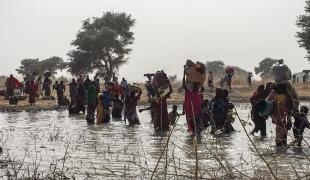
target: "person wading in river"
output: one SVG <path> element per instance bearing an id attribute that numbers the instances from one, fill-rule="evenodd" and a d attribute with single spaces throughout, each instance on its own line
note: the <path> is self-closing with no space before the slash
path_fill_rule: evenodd
<path id="1" fill-rule="evenodd" d="M 286 146 L 287 144 L 287 135 L 289 128 L 290 130 L 292 125 L 291 118 L 291 114 L 293 110 L 293 103 L 287 89 L 288 88 L 287 84 L 276 84 L 275 89 L 271 91 L 271 92 L 267 98 L 268 101 L 272 101 L 274 104 L 274 108 L 273 112 L 271 116 L 272 117 L 272 121 L 276 126 L 276 136 L 275 143 L 276 141 L 276 146 Z"/>
<path id="2" fill-rule="evenodd" d="M 223 132 L 227 134 L 230 133 L 234 132 L 235 131 L 231 123 L 234 121 L 233 114 L 234 105 L 230 102 L 229 95 L 229 91 L 226 89 L 224 89 L 223 92 L 223 99 L 225 110 L 225 123 L 223 129 L 224 130 Z"/>
<path id="3" fill-rule="evenodd" d="M 76 103 L 77 113 L 81 112 L 80 111 L 84 112 L 82 113 L 85 114 L 85 99 L 86 95 L 84 86 L 81 84 L 82 85 L 78 85 L 78 90 L 76 98 Z"/>
<path id="4" fill-rule="evenodd" d="M 177 110 L 178 109 L 177 105 L 173 105 L 172 110 L 168 115 L 170 123 L 172 124 L 170 125 L 175 125 L 175 123 L 177 119 L 178 118 L 183 114 L 179 114 Z"/>
<path id="5" fill-rule="evenodd" d="M 69 85 L 69 91 L 70 95 L 71 103 L 72 104 L 76 105 L 76 100 L 78 92 L 78 85 L 75 80 L 76 79 L 72 79 L 72 81 Z"/>
<path id="6" fill-rule="evenodd" d="M 300 113 L 298 113 L 298 116 L 294 116 L 295 121 L 294 122 L 293 130 L 295 141 L 294 139 L 294 144 L 295 144 L 299 147 L 301 147 L 301 144 L 303 139 L 303 135 L 305 128 L 306 128 L 310 129 L 310 125 L 307 117 L 309 110 L 310 109 L 306 106 L 302 106 L 300 109 Z"/>
<path id="7" fill-rule="evenodd" d="M 223 128 L 225 123 L 225 106 L 223 98 L 223 91 L 221 88 L 217 88 L 215 91 L 215 96 L 210 102 L 211 121 L 211 134 L 213 134 L 218 130 Z"/>
<path id="8" fill-rule="evenodd" d="M 256 110 L 255 106 L 261 101 L 265 99 L 266 99 L 266 92 L 265 87 L 264 85 L 260 85 L 256 88 L 258 89 L 255 91 L 250 99 L 250 102 L 252 106 L 251 114 L 251 118 L 254 123 L 254 127 L 255 126 L 251 133 L 253 135 L 259 131 L 260 131 L 262 137 L 266 137 L 266 121 L 268 117 L 264 117 L 260 115 L 259 114 Z"/>
<path id="9" fill-rule="evenodd" d="M 112 110 L 112 118 L 115 119 L 122 119 L 122 111 L 124 107 L 124 103 L 123 102 L 119 97 L 120 96 L 116 96 L 113 100 L 112 98 L 113 103 Z"/>
<path id="10" fill-rule="evenodd" d="M 156 98 L 154 106 L 154 122 L 153 120 L 154 125 L 154 129 L 157 131 L 167 131 L 169 130 L 170 120 L 168 115 L 167 104 L 167 99 L 171 97 L 170 96 L 172 92 L 172 88 L 170 82 L 169 84 L 169 91 L 168 93 L 164 95 L 164 88 L 159 88 L 157 91 L 155 98 Z"/>
<path id="11" fill-rule="evenodd" d="M 97 124 L 105 123 L 109 123 L 111 118 L 110 115 L 109 106 L 110 108 L 110 95 L 108 91 L 108 88 L 104 88 L 106 89 L 101 93 L 98 94 L 98 99 L 97 114 L 96 119 L 97 117 Z"/>
<path id="12" fill-rule="evenodd" d="M 185 91 L 185 100 L 183 104 L 183 110 L 186 115 L 186 118 L 188 127 L 188 131 L 192 132 L 193 133 L 200 133 L 202 129 L 201 115 L 202 113 L 201 109 L 202 101 L 202 95 L 200 91 L 199 90 L 199 84 L 197 83 L 192 83 L 188 84 L 185 77 L 186 75 L 186 68 L 184 68 L 183 81 L 183 87 Z M 192 86 L 190 90 L 187 85 Z"/>
<path id="13" fill-rule="evenodd" d="M 136 96 L 136 91 L 131 90 L 127 89 L 125 100 L 125 120 L 127 119 L 129 123 L 129 125 L 139 125 L 140 123 L 137 113 L 136 106 L 137 108 L 138 100 L 140 99 L 142 92 L 142 91 L 140 88 L 139 91 Z"/>

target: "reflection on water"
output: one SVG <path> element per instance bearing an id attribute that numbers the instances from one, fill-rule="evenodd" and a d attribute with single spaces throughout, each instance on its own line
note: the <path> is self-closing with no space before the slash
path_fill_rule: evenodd
<path id="1" fill-rule="evenodd" d="M 168 133 L 162 135 L 154 133 L 149 113 L 145 112 L 139 115 L 142 125 L 131 128 L 122 121 L 113 121 L 109 124 L 99 125 L 88 125 L 83 115 L 69 116 L 67 111 L 51 111 L 32 113 L 23 112 L 17 113 L 0 113 L 1 145 L 4 151 L 0 158 L 2 163 L 13 161 L 21 168 L 0 166 L 0 176 L 7 176 L 7 169 L 14 170 L 19 169 L 17 177 L 31 177 L 36 169 L 40 177 L 44 177 L 57 170 L 69 178 L 118 179 L 123 178 L 128 179 L 143 179 L 150 178 L 159 158 L 165 146 Z M 270 174 L 267 168 L 250 143 L 238 120 L 233 124 L 237 131 L 229 136 L 217 135 L 211 136 L 208 128 L 198 139 L 199 177 L 204 178 L 215 178 L 224 177 L 247 178 L 252 177 L 269 178 Z M 193 138 L 187 131 L 185 118 L 181 117 L 172 135 L 167 147 L 168 151 L 164 152 L 155 174 L 155 179 L 174 178 L 186 179 L 194 177 L 195 167 L 195 156 Z M 274 126 L 268 120 L 268 138 L 252 137 L 259 151 L 270 165 L 276 175 L 283 178 L 296 178 L 297 173 L 301 178 L 310 172 L 308 155 L 310 154 L 309 147 L 305 144 L 303 150 L 290 148 L 282 153 L 276 152 L 274 148 Z M 238 112 L 243 119 L 250 122 L 249 113 L 249 104 L 236 104 Z M 305 136 L 306 141 L 310 140 L 307 130 Z M 249 131 L 254 127 L 247 125 L 245 129 Z"/>

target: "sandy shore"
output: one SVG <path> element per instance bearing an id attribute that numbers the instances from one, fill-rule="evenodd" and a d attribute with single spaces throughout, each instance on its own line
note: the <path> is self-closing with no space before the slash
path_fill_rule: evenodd
<path id="1" fill-rule="evenodd" d="M 8 100 L 4 100 L 4 97 L 0 97 L 0 112 L 16 112 L 27 111 L 29 112 L 44 111 L 54 110 L 58 109 L 56 100 L 44 100 L 40 98 L 37 100 L 36 104 L 32 106 L 28 103 L 28 99 L 18 102 L 18 105 L 10 105 Z M 243 86 L 234 86 L 230 96 L 231 101 L 235 103 L 244 103 L 249 102 L 249 98 L 250 98 L 256 86 L 254 84 L 253 87 Z M 181 84 L 177 83 L 173 85 L 174 92 L 172 93 L 171 97 L 168 101 L 169 104 L 182 104 L 184 99 L 184 92 L 180 91 L 180 85 Z M 310 101 L 310 85 L 299 85 L 295 87 L 297 92 L 299 96 L 301 101 Z M 139 105 L 148 105 L 147 96 L 143 87 L 143 93 L 139 102 Z M 204 98 L 210 99 L 214 96 L 213 92 L 206 91 L 204 94 Z M 56 97 L 55 91 L 52 96 Z M 69 97 L 68 91 L 65 96 Z M 64 109 L 67 107 L 61 107 Z"/>

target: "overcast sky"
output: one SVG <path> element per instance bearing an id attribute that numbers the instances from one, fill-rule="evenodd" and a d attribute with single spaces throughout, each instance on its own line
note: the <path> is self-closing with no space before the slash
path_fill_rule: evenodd
<path id="1" fill-rule="evenodd" d="M 305 0 L 165 0 L 0 0 L 0 20 L 1 24 L 0 31 L 0 74 L 16 73 L 15 68 L 19 66 L 21 60 L 25 58 L 36 58 L 45 59 L 55 55 L 67 59 L 66 53 L 73 48 L 70 44 L 81 26 L 81 21 L 90 17 L 101 16 L 103 12 L 110 11 L 130 13 L 137 23 L 133 29 L 135 35 L 135 39 L 132 52 L 128 63 L 121 68 L 119 76 L 125 76 L 130 80 L 142 80 L 143 73 L 152 72 L 163 69 L 169 74 L 176 74 L 181 75 L 184 62 L 188 58 L 201 61 L 222 60 L 227 64 L 239 66 L 250 71 L 265 57 L 278 58 L 283 58 L 291 68 L 295 72 L 310 68 L 309 64 L 304 57 L 306 52 L 298 46 L 295 36 L 298 29 L 295 24 L 297 16 L 304 13 Z"/>

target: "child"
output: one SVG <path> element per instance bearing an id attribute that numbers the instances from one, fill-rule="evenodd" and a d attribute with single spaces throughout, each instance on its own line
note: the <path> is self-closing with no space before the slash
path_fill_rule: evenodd
<path id="1" fill-rule="evenodd" d="M 223 90 L 219 88 L 218 87 L 215 91 L 215 97 L 211 100 L 210 104 L 211 120 L 211 134 L 213 134 L 218 130 L 223 128 L 225 123 L 225 105 L 223 99 Z"/>
<path id="2" fill-rule="evenodd" d="M 211 114 L 209 108 L 210 110 L 210 103 L 208 99 L 204 99 L 206 100 L 203 100 L 202 105 L 202 121 L 204 128 L 205 129 L 210 126 L 211 122 L 210 123 L 211 119 Z"/>
<path id="3" fill-rule="evenodd" d="M 306 128 L 310 129 L 310 125 L 308 120 L 307 117 L 309 110 L 309 108 L 305 106 L 302 106 L 300 109 L 300 114 L 299 112 L 298 116 L 295 116 L 295 120 L 293 130 L 295 140 L 294 143 L 296 143 L 298 147 L 301 147 L 301 143 L 303 139 L 303 133 L 305 128 Z"/>
<path id="4" fill-rule="evenodd" d="M 223 100 L 225 108 L 225 120 L 224 129 L 224 133 L 228 133 L 227 134 L 235 131 L 231 123 L 234 121 L 233 113 L 234 107 L 234 105 L 230 102 L 229 97 L 229 91 L 226 89 L 224 89 L 223 92 Z"/>
<path id="5" fill-rule="evenodd" d="M 180 115 L 177 111 L 177 106 L 175 105 L 174 104 L 172 110 L 168 115 L 171 125 L 174 125 L 176 120 L 181 114 Z"/>

